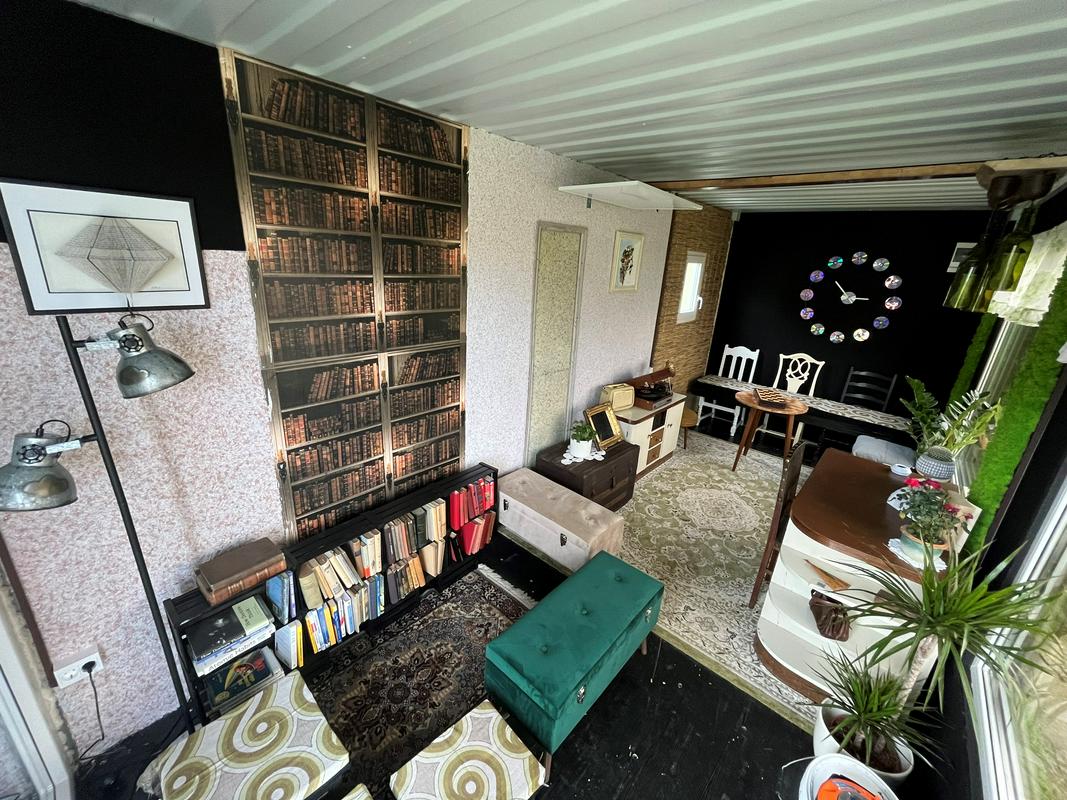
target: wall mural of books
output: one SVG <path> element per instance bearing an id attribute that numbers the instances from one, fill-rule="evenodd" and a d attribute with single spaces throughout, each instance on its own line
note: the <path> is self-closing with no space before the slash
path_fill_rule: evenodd
<path id="1" fill-rule="evenodd" d="M 302 539 L 432 481 L 457 473 L 463 464 L 465 325 L 466 128 L 221 48 L 220 52 L 261 340 L 264 379 L 272 400 L 279 477 L 290 535 Z"/>

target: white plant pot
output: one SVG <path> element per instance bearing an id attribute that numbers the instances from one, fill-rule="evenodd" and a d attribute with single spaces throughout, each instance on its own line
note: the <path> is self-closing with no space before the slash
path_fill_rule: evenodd
<path id="1" fill-rule="evenodd" d="M 583 459 L 587 459 L 591 457 L 593 444 L 592 440 L 583 441 L 579 441 L 572 438 L 570 442 L 569 450 L 571 455 Z"/>
<path id="2" fill-rule="evenodd" d="M 842 750 L 834 737 L 830 734 L 828 718 L 840 713 L 844 713 L 840 708 L 820 708 L 816 717 L 813 735 L 813 751 L 816 756 L 839 754 L 853 758 L 849 753 Z M 905 765 L 905 769 L 898 773 L 888 773 L 869 766 L 866 768 L 870 769 L 891 787 L 898 788 L 911 773 L 914 766 L 914 753 L 905 743 L 897 741 L 896 746 L 901 759 Z"/>

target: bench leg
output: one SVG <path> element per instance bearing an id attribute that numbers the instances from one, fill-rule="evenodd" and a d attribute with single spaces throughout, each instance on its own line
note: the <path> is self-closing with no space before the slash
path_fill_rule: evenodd
<path id="1" fill-rule="evenodd" d="M 647 636 L 641 643 L 641 652 L 642 656 L 647 655 L 648 649 L 648 641 Z"/>
<path id="2" fill-rule="evenodd" d="M 546 785 L 550 782 L 552 763 L 552 752 L 545 751 L 543 759 L 543 764 L 545 772 L 544 778 L 544 782 Z"/>

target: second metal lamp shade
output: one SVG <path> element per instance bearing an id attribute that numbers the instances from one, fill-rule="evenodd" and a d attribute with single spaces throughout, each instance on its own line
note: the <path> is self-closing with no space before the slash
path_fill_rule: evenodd
<path id="1" fill-rule="evenodd" d="M 126 325 L 120 323 L 120 327 L 109 332 L 108 337 L 117 342 L 120 359 L 116 371 L 116 379 L 122 396 L 127 399 L 142 397 L 175 385 L 193 376 L 194 370 L 181 358 L 173 352 L 156 346 L 144 325 L 135 323 Z"/>
<path id="2" fill-rule="evenodd" d="M 25 433 L 14 436 L 11 462 L 0 468 L 0 511 L 30 511 L 54 508 L 70 504 L 78 498 L 73 476 L 58 462 L 59 454 L 46 454 L 45 447 L 64 441 L 62 438 L 48 435 Z"/>

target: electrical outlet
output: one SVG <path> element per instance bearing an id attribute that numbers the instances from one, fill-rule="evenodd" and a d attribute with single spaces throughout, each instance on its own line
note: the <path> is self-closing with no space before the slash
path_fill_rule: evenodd
<path id="1" fill-rule="evenodd" d="M 93 649 L 88 649 L 55 666 L 54 673 L 58 688 L 64 688 L 89 677 L 84 668 L 89 662 L 94 664 L 92 672 L 95 676 L 103 670 L 103 662 L 97 650 Z"/>

